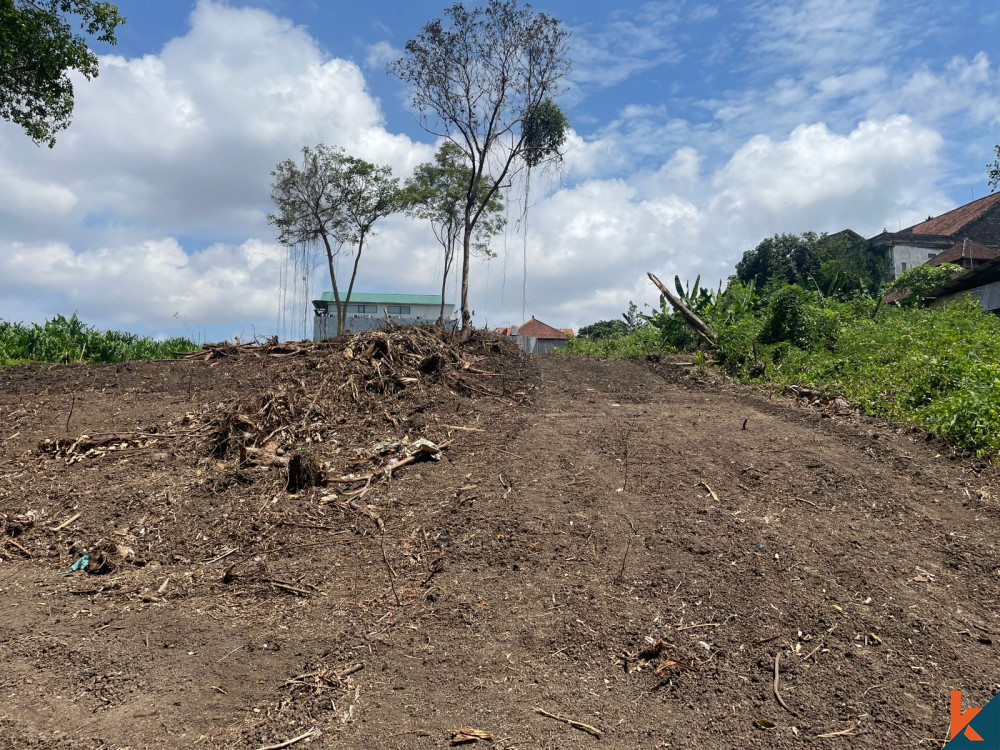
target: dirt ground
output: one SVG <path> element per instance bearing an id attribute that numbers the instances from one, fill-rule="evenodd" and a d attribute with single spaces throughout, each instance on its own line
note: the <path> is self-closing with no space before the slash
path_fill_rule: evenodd
<path id="1" fill-rule="evenodd" d="M 340 344 L 284 359 L 265 355 L 107 366 L 13 367 L 0 372 L 0 748 L 440 748 L 465 738 L 479 748 L 941 748 L 948 731 L 949 690 L 962 689 L 964 706 L 983 706 L 1000 687 L 1000 558 L 995 541 L 1000 505 L 997 473 L 914 431 L 734 384 L 685 363 L 611 362 L 560 356 L 525 359 L 484 339 L 443 361 L 421 351 L 404 355 Z M 387 471 L 419 437 L 446 444 L 438 460 L 416 460 Z M 60 575 L 87 553 L 89 569 Z"/>

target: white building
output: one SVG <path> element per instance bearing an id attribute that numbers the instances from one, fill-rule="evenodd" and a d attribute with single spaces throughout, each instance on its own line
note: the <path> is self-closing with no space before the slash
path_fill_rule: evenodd
<path id="1" fill-rule="evenodd" d="M 373 330 L 385 326 L 387 320 L 399 325 L 435 323 L 441 315 L 441 295 L 388 294 L 380 293 L 356 293 L 352 294 L 345 311 L 345 332 L 352 333 Z M 320 341 L 337 335 L 337 316 L 336 303 L 332 292 L 324 292 L 319 300 L 312 301 L 315 311 L 313 340 Z M 454 304 L 444 304 L 444 322 L 446 326 L 455 327 Z M 341 305 L 345 301 L 342 294 Z"/>

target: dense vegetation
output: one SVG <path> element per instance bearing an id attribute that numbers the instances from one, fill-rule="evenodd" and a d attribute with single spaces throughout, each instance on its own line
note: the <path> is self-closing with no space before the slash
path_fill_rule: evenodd
<path id="1" fill-rule="evenodd" d="M 872 295 L 854 281 L 844 285 L 852 291 L 828 294 L 810 277 L 805 284 L 788 283 L 786 276 L 774 275 L 762 288 L 733 276 L 724 292 L 682 288 L 675 279 L 680 298 L 714 330 L 719 340 L 711 354 L 727 371 L 746 381 L 804 385 L 843 395 L 864 413 L 897 421 L 910 421 L 983 456 L 1000 456 L 1000 318 L 984 312 L 973 298 L 940 309 L 919 306 L 926 290 L 911 294 L 907 305 L 881 305 L 882 290 L 915 288 L 923 279 L 906 277 Z M 571 341 L 568 350 L 609 357 L 638 357 L 657 352 L 700 351 L 704 346 L 661 297 L 660 308 L 647 315 L 648 326 L 633 333 L 600 340 L 578 338 Z M 942 268 L 937 274 L 945 278 L 959 269 Z"/>
<path id="2" fill-rule="evenodd" d="M 119 362 L 130 360 L 171 358 L 174 352 L 193 350 L 196 346 L 192 341 L 182 338 L 174 338 L 162 341 L 116 331 L 102 331 L 82 323 L 75 314 L 69 318 L 59 315 L 41 325 L 35 324 L 12 323 L 0 320 L 0 366 L 21 362 L 72 363 L 76 362 L 99 363 Z"/>

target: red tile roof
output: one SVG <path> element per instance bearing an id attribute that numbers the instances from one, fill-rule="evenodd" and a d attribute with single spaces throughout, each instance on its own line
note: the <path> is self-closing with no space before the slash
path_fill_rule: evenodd
<path id="1" fill-rule="evenodd" d="M 1000 203 L 1000 191 L 972 202 L 939 216 L 913 226 L 903 231 L 926 235 L 943 235 L 948 236 L 956 234 L 987 211 Z"/>
<path id="2" fill-rule="evenodd" d="M 517 329 L 517 336 L 522 337 L 533 337 L 539 339 L 546 339 L 565 340 L 568 336 L 560 330 L 552 327 L 532 317 L 531 320 L 525 323 Z"/>
<path id="3" fill-rule="evenodd" d="M 947 262 L 957 262 L 964 258 L 976 261 L 986 261 L 1000 256 L 1000 249 L 994 248 L 967 239 L 960 242 L 929 260 L 926 264 L 937 266 Z"/>

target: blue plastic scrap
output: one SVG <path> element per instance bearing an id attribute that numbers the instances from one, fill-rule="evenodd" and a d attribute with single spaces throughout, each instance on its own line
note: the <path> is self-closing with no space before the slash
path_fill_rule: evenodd
<path id="1" fill-rule="evenodd" d="M 67 570 L 59 573 L 59 575 L 68 575 L 73 572 L 86 569 L 89 565 L 89 555 L 83 555 Z"/>

